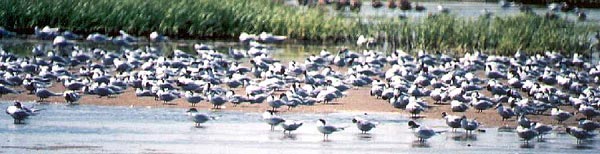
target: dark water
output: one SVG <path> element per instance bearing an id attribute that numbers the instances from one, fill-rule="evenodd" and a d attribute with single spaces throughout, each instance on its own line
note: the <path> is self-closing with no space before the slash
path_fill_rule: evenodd
<path id="1" fill-rule="evenodd" d="M 0 153 L 98 153 L 102 152 L 115 153 L 270 153 L 485 153 L 596 153 L 600 142 L 594 141 L 587 141 L 578 146 L 573 137 L 563 134 L 550 134 L 544 142 L 533 141 L 529 146 L 523 144 L 514 132 L 498 132 L 496 128 L 486 128 L 486 133 L 480 132 L 468 137 L 461 132 L 446 132 L 433 137 L 424 143 L 418 143 L 406 124 L 409 119 L 398 114 L 371 113 L 369 117 L 382 123 L 365 136 L 351 124 L 351 118 L 362 113 L 345 113 L 315 114 L 287 113 L 280 115 L 285 118 L 304 121 L 304 125 L 290 136 L 283 135 L 281 127 L 277 127 L 275 131 L 271 131 L 268 125 L 261 121 L 261 113 L 251 113 L 224 111 L 217 112 L 201 110 L 219 118 L 217 120 L 206 122 L 202 128 L 196 128 L 184 113 L 186 109 L 161 108 L 117 107 L 86 105 L 68 106 L 61 104 L 37 105 L 37 108 L 45 108 L 40 114 L 29 119 L 22 125 L 14 125 L 10 116 L 3 114 L 0 118 Z M 318 118 L 323 118 L 332 124 L 340 126 L 349 126 L 346 130 L 330 135 L 330 141 L 323 141 L 322 135 L 316 129 Z M 449 130 L 441 120 L 418 120 L 426 125 L 440 131 Z M 5 109 L 10 103 L 1 103 L 0 108 Z"/>

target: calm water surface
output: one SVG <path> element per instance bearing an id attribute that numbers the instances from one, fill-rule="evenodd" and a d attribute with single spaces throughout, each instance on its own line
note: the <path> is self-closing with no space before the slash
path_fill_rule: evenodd
<path id="1" fill-rule="evenodd" d="M 450 13 L 462 17 L 474 18 L 480 16 L 483 10 L 485 9 L 491 12 L 495 15 L 500 16 L 515 15 L 520 13 L 519 6 L 513 6 L 506 8 L 502 8 L 497 2 L 461 2 L 453 1 L 431 2 L 419 2 L 419 5 L 426 7 L 425 11 L 420 12 L 412 10 L 408 11 L 403 11 L 397 8 L 395 9 L 389 9 L 385 6 L 378 8 L 373 8 L 370 1 L 363 1 L 360 12 L 356 13 L 352 12 L 347 8 L 340 13 L 345 17 L 362 18 L 376 18 L 385 17 L 396 18 L 402 15 L 407 17 L 410 19 L 415 19 L 427 16 L 430 13 L 439 13 L 437 6 L 441 5 L 450 10 Z M 596 8 L 581 8 L 587 15 L 587 20 L 584 22 L 593 23 L 598 23 L 600 20 L 600 9 Z M 548 7 L 544 5 L 529 5 L 536 14 L 544 15 L 548 11 Z M 569 13 L 555 12 L 560 16 L 572 20 L 576 20 L 577 16 L 574 12 Z M 287 4 L 297 5 L 296 0 L 288 0 Z M 411 1 L 414 7 L 416 1 Z M 384 0 L 384 5 L 388 2 Z M 330 6 L 329 10 L 334 10 Z"/>
<path id="2" fill-rule="evenodd" d="M 406 124 L 409 119 L 398 114 L 373 113 L 368 116 L 382 123 L 368 134 L 361 134 L 351 122 L 351 118 L 362 113 L 303 114 L 299 113 L 285 113 L 280 116 L 288 119 L 303 120 L 305 124 L 291 135 L 284 135 L 280 126 L 273 132 L 266 123 L 262 122 L 260 113 L 250 113 L 226 111 L 211 111 L 201 110 L 219 118 L 214 121 L 210 121 L 201 128 L 194 127 L 185 114 L 185 109 L 163 108 L 121 107 L 86 105 L 67 106 L 62 104 L 36 105 L 44 110 L 40 114 L 29 119 L 22 125 L 14 125 L 10 116 L 3 114 L 0 118 L 0 153 L 97 153 L 101 152 L 118 153 L 189 153 L 193 152 L 212 153 L 484 153 L 597 153 L 600 142 L 595 141 L 587 141 L 578 146 L 573 137 L 563 134 L 550 134 L 544 142 L 533 142 L 529 145 L 523 145 L 514 132 L 500 132 L 495 128 L 485 128 L 486 132 L 479 132 L 470 137 L 465 136 L 462 132 L 447 132 L 437 135 L 423 143 L 418 143 Z M 322 135 L 316 130 L 317 120 L 322 117 L 332 124 L 340 126 L 349 126 L 346 130 L 330 135 L 330 141 L 323 141 Z M 442 121 L 424 119 L 419 121 L 439 131 L 449 130 Z M 2 110 L 11 103 L 5 102 L 0 104 Z"/>

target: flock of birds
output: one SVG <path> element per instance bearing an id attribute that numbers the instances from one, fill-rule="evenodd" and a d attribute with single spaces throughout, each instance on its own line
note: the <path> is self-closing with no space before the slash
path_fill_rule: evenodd
<path id="1" fill-rule="evenodd" d="M 395 9 L 397 8 L 403 11 L 416 10 L 414 11 L 421 12 L 427 10 L 426 6 L 420 5 L 417 1 L 414 5 L 410 0 L 387 0 L 387 2 L 382 2 L 382 0 L 371 0 L 371 6 L 376 9 L 381 8 L 385 6 L 389 9 Z M 559 3 L 555 2 L 553 3 L 548 3 L 548 10 L 545 15 L 548 19 L 549 18 L 555 19 L 560 17 L 555 13 L 559 11 L 566 13 L 573 12 L 577 16 L 578 20 L 586 20 L 587 16 L 586 12 L 579 8 L 566 2 Z M 321 5 L 332 4 L 336 4 L 336 9 L 341 9 L 348 6 L 351 10 L 360 10 L 362 3 L 360 0 L 319 0 L 317 3 L 316 0 L 298 0 L 298 5 L 313 5 L 317 4 Z M 518 7 L 521 12 L 532 13 L 532 9 L 530 6 L 504 0 L 500 0 L 498 3 L 500 7 L 505 9 L 513 7 Z M 449 13 L 450 9 L 440 4 L 436 8 L 438 12 L 443 13 Z M 488 16 L 492 15 L 492 12 L 486 9 L 482 9 L 482 15 Z M 399 16 L 402 18 L 406 18 L 405 13 Z"/>
<path id="2" fill-rule="evenodd" d="M 577 115 L 582 115 L 578 126 L 566 126 L 566 132 L 580 140 L 593 138 L 600 125 L 594 118 L 600 115 L 600 98 L 598 84 L 600 80 L 600 65 L 591 63 L 580 54 L 564 55 L 556 52 L 528 55 L 519 51 L 512 57 L 491 55 L 476 51 L 459 57 L 440 53 L 432 54 L 420 51 L 414 56 L 399 50 L 388 54 L 373 50 L 355 52 L 345 48 L 333 53 L 323 50 L 304 59 L 304 63 L 289 61 L 286 66 L 281 61 L 271 57 L 270 46 L 262 43 L 283 42 L 287 37 L 262 33 L 258 35 L 244 33 L 238 38 L 250 48 L 246 50 L 230 49 L 225 53 L 218 52 L 212 46 L 201 44 L 194 45 L 196 55 L 177 50 L 169 54 L 150 46 L 135 49 L 123 48 L 117 51 L 109 51 L 98 48 L 82 48 L 73 40 L 84 38 L 74 33 L 45 26 L 41 29 L 35 28 L 35 37 L 42 39 L 53 39 L 53 49 L 42 45 L 34 47 L 30 57 L 22 57 L 0 49 L 0 95 L 26 93 L 38 97 L 40 101 L 52 97 L 64 97 L 65 101 L 71 104 L 83 97 L 110 97 L 118 95 L 130 88 L 135 89 L 136 97 L 150 97 L 165 104 L 177 99 L 184 99 L 193 106 L 204 101 L 211 103 L 216 110 L 228 103 L 236 106 L 243 103 L 254 104 L 267 103 L 272 109 L 263 114 L 263 120 L 273 129 L 281 125 L 285 132 L 290 133 L 302 126 L 303 122 L 281 118 L 275 113 L 283 107 L 293 108 L 320 103 L 329 103 L 347 95 L 348 90 L 371 86 L 370 91 L 371 96 L 389 103 L 390 107 L 410 112 L 413 118 L 432 107 L 423 99 L 429 99 L 441 107 L 448 106 L 451 112 L 459 114 L 468 110 L 481 111 L 494 108 L 502 120 L 516 118 L 518 136 L 527 141 L 547 134 L 557 127 L 530 120 L 526 116 L 542 116 L 549 111 L 557 126 Z M 468 134 L 479 130 L 480 123 L 473 117 L 453 115 L 445 112 L 441 114 L 451 129 L 463 128 Z M 100 34 L 90 34 L 85 40 L 96 43 L 111 43 L 126 47 L 142 40 L 121 30 L 119 36 L 111 37 Z M 29 116 L 37 114 L 39 109 L 24 106 L 18 101 L 6 109 L 6 113 L 14 118 L 14 122 L 20 124 Z M 413 121 L 407 123 L 421 142 L 440 132 Z M 376 127 L 378 123 L 364 117 L 356 117 L 351 120 L 361 132 L 365 133 Z M 195 107 L 186 111 L 197 126 L 215 118 L 206 113 L 200 113 Z M 323 124 L 317 127 L 327 140 L 329 134 L 346 129 L 329 124 L 323 119 L 318 119 Z M 153 31 L 149 38 L 150 42 L 163 42 L 169 39 Z M 47 89 L 55 84 L 62 85 L 66 90 L 62 92 L 54 92 Z M 3 37 L 13 33 L 0 28 Z M 363 39 L 359 44 L 377 42 L 369 39 Z M 564 108 L 571 108 L 578 113 L 566 112 Z M 236 94 L 235 90 L 243 90 L 244 94 Z"/>

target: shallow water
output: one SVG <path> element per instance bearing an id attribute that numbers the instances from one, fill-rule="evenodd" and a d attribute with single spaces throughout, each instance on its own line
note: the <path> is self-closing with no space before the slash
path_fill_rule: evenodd
<path id="1" fill-rule="evenodd" d="M 32 117 L 21 125 L 14 125 L 10 116 L 3 114 L 0 119 L 0 153 L 96 153 L 100 152 L 119 153 L 138 153 L 142 152 L 175 153 L 197 152 L 208 153 L 480 153 L 484 152 L 493 153 L 592 153 L 597 152 L 600 141 L 587 141 L 579 146 L 575 144 L 575 139 L 565 134 L 549 134 L 543 143 L 535 141 L 526 146 L 519 139 L 514 132 L 498 132 L 496 128 L 487 128 L 485 133 L 479 132 L 468 138 L 461 132 L 445 132 L 430 139 L 423 143 L 418 143 L 406 124 L 409 119 L 398 114 L 371 113 L 369 117 L 382 123 L 368 134 L 362 134 L 352 124 L 350 119 L 359 113 L 310 114 L 290 113 L 281 114 L 285 119 L 304 120 L 304 125 L 290 135 L 284 135 L 279 126 L 272 132 L 267 124 L 261 121 L 260 113 L 251 113 L 224 111 L 203 111 L 217 117 L 217 120 L 206 122 L 201 129 L 194 127 L 193 122 L 189 121 L 184 113 L 186 109 L 162 108 L 118 107 L 106 106 L 84 105 L 67 106 L 62 104 L 38 105 L 36 107 L 46 109 L 37 116 Z M 340 126 L 349 126 L 346 130 L 330 135 L 329 141 L 325 141 L 316 129 L 318 118 L 323 118 L 332 124 Z M 440 131 L 448 130 L 443 121 L 422 119 L 418 121 Z M 1 103 L 0 108 L 5 109 L 10 103 Z"/>
<path id="2" fill-rule="evenodd" d="M 502 8 L 497 2 L 460 2 L 454 1 L 432 2 L 419 2 L 420 5 L 427 7 L 425 11 L 420 12 L 413 10 L 407 11 L 403 11 L 397 8 L 395 9 L 389 9 L 385 6 L 378 8 L 373 8 L 370 1 L 364 1 L 359 13 L 354 13 L 348 10 L 342 11 L 344 16 L 349 17 L 365 17 L 369 18 L 378 17 L 399 17 L 400 15 L 404 15 L 409 18 L 418 18 L 426 16 L 430 13 L 439 13 L 437 6 L 441 5 L 449 9 L 451 14 L 454 14 L 460 17 L 465 17 L 474 18 L 481 15 L 483 9 L 486 9 L 495 15 L 500 16 L 515 15 L 520 13 L 519 6 L 513 6 L 506 8 Z M 600 21 L 600 9 L 594 8 L 583 8 L 588 17 L 586 21 L 591 23 Z M 548 11 L 548 7 L 543 5 L 529 5 L 536 14 L 544 15 Z M 567 19 L 576 20 L 577 18 L 577 14 L 570 12 L 571 13 L 554 12 L 563 17 L 567 16 Z M 414 7 L 416 1 L 412 1 L 413 7 Z M 388 2 L 385 0 L 384 4 Z M 295 2 L 289 2 L 293 4 Z"/>

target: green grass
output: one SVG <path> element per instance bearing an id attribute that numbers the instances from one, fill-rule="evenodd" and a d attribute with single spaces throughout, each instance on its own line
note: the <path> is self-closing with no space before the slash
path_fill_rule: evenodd
<path id="1" fill-rule="evenodd" d="M 241 32 L 258 33 L 265 31 L 287 36 L 293 39 L 328 42 L 352 42 L 361 34 L 376 36 L 381 40 L 400 48 L 434 50 L 458 52 L 470 51 L 474 49 L 487 51 L 492 53 L 508 55 L 520 50 L 534 53 L 549 50 L 565 52 L 584 52 L 589 46 L 588 35 L 597 29 L 596 27 L 559 20 L 548 20 L 542 17 L 524 14 L 515 16 L 471 19 L 457 17 L 450 15 L 438 15 L 417 20 L 377 19 L 374 24 L 363 23 L 359 20 L 330 15 L 321 8 L 292 7 L 274 3 L 270 0 L 1 0 L 0 5 L 0 26 L 20 32 L 31 32 L 32 27 L 49 25 L 82 33 L 98 32 L 115 34 L 120 29 L 139 35 L 146 35 L 153 31 L 169 35 L 173 38 L 236 38 Z"/>

